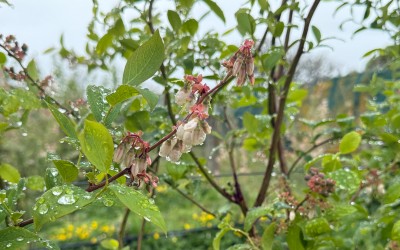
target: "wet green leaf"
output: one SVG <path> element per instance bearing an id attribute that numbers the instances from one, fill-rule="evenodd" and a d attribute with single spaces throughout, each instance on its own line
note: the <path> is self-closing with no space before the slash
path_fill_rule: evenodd
<path id="1" fill-rule="evenodd" d="M 109 185 L 110 190 L 114 193 L 119 200 L 133 212 L 144 218 L 146 220 L 162 229 L 166 233 L 167 229 L 163 218 L 160 212 L 158 207 L 154 204 L 154 200 L 150 199 L 139 191 L 135 190 L 131 187 L 128 187 L 124 185 L 114 184 Z"/>
<path id="2" fill-rule="evenodd" d="M 56 250 L 60 248 L 54 243 L 43 239 L 38 235 L 26 229 L 19 227 L 8 227 L 0 231 L 0 249 L 25 249 L 30 244 L 34 243 L 35 246 L 39 247 L 41 246 L 47 249 L 51 249 Z"/>
<path id="3" fill-rule="evenodd" d="M 305 232 L 308 236 L 313 237 L 326 233 L 331 231 L 331 229 L 328 222 L 325 218 L 321 217 L 320 218 L 316 218 L 312 220 L 307 222 L 305 226 Z"/>
<path id="4" fill-rule="evenodd" d="M 41 196 L 37 200 L 32 212 L 34 221 L 35 229 L 40 230 L 44 224 L 54 221 L 59 218 L 71 213 L 84 207 L 89 204 L 95 200 L 95 193 L 89 193 L 82 189 L 73 185 L 64 185 L 60 186 L 56 186 L 47 191 Z"/>
<path id="5" fill-rule="evenodd" d="M 87 99 L 90 106 L 90 108 L 95 118 L 98 122 L 102 121 L 108 107 L 108 105 L 104 99 L 104 97 L 108 91 L 104 89 L 104 87 L 99 86 L 89 85 L 86 90 L 87 94 Z"/>
<path id="6" fill-rule="evenodd" d="M 53 164 L 55 165 L 58 170 L 59 174 L 60 174 L 64 181 L 68 183 L 74 181 L 78 176 L 79 171 L 78 169 L 72 162 L 64 160 L 53 160 Z"/>
<path id="7" fill-rule="evenodd" d="M 115 91 L 114 93 L 109 94 L 106 98 L 107 102 L 112 106 L 116 106 L 115 105 L 124 101 L 130 98 L 139 94 L 139 91 L 135 88 L 129 85 L 124 84 L 124 85 L 119 86 Z"/>
<path id="8" fill-rule="evenodd" d="M 263 216 L 265 216 L 271 213 L 271 208 L 265 207 L 258 207 L 250 209 L 246 215 L 245 221 L 244 224 L 244 231 L 249 231 L 251 228 L 254 222 L 259 218 Z"/>
<path id="9" fill-rule="evenodd" d="M 93 121 L 85 120 L 84 131 L 80 134 L 79 138 L 81 145 L 82 150 L 90 162 L 102 172 L 107 172 L 111 166 L 114 150 L 113 141 L 111 136 L 106 127 L 99 123 Z"/>
<path id="10" fill-rule="evenodd" d="M 75 129 L 75 125 L 68 117 L 63 114 L 55 107 L 52 104 L 48 103 L 47 102 L 48 107 L 56 120 L 65 134 L 70 137 L 76 139 L 78 138 Z"/>

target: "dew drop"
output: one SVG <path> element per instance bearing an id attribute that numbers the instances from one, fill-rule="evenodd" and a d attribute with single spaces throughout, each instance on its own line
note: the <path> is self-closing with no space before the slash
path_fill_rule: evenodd
<path id="1" fill-rule="evenodd" d="M 76 201 L 75 197 L 73 196 L 75 195 L 70 194 L 66 194 L 62 196 L 61 196 L 58 200 L 57 202 L 62 205 L 70 205 L 75 203 Z"/>
<path id="2" fill-rule="evenodd" d="M 43 204 L 45 201 L 46 200 L 42 197 L 39 197 L 37 201 L 38 204 Z"/>
<path id="3" fill-rule="evenodd" d="M 26 132 L 23 132 L 21 135 L 25 137 L 28 135 Z"/>
<path id="4" fill-rule="evenodd" d="M 150 204 L 155 204 L 155 203 L 154 199 L 149 199 Z"/>
<path id="5" fill-rule="evenodd" d="M 106 207 L 110 207 L 113 206 L 114 202 L 112 200 L 108 199 L 104 199 L 103 202 L 103 203 Z"/>
<path id="6" fill-rule="evenodd" d="M 6 247 L 9 248 L 12 246 L 12 243 L 7 243 Z"/>
<path id="7" fill-rule="evenodd" d="M 41 204 L 38 209 L 39 214 L 43 215 L 47 213 L 48 211 L 48 206 L 45 204 Z"/>
<path id="8" fill-rule="evenodd" d="M 15 239 L 17 240 L 16 241 L 20 242 L 24 240 L 24 238 L 23 237 L 19 237 Z"/>
<path id="9" fill-rule="evenodd" d="M 151 219 L 145 216 L 143 217 L 146 221 L 150 222 L 151 220 Z"/>
<path id="10" fill-rule="evenodd" d="M 52 176 L 55 177 L 59 175 L 57 174 L 59 174 L 57 169 L 55 168 L 50 168 L 49 170 Z"/>
<path id="11" fill-rule="evenodd" d="M 63 191 L 61 187 L 54 187 L 52 190 L 52 194 L 56 196 L 59 196 L 62 192 Z"/>

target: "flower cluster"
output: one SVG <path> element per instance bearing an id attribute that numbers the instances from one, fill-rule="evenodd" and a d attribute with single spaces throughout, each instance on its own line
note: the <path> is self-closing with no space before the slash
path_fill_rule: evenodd
<path id="1" fill-rule="evenodd" d="M 138 133 L 128 133 L 122 140 L 115 151 L 113 160 L 117 163 L 121 163 L 122 167 L 129 167 L 131 175 L 133 179 L 136 177 L 140 180 L 141 178 L 146 184 L 150 184 L 154 187 L 156 187 L 158 182 L 158 178 L 147 173 L 146 172 L 147 166 L 151 165 L 151 159 L 148 154 L 149 144 L 141 138 L 143 132 L 139 131 Z"/>
<path id="2" fill-rule="evenodd" d="M 247 76 L 251 84 L 254 85 L 255 78 L 254 77 L 254 59 L 252 55 L 251 50 L 255 42 L 251 40 L 246 40 L 243 44 L 239 49 L 228 61 L 224 61 L 222 64 L 227 70 L 228 74 L 231 73 L 232 75 L 237 77 L 237 85 L 241 86 L 245 83 Z"/>
<path id="3" fill-rule="evenodd" d="M 186 104 L 190 104 L 189 107 L 195 104 L 196 97 L 202 96 L 204 94 L 208 92 L 210 88 L 205 84 L 202 83 L 203 78 L 201 74 L 197 76 L 187 75 L 184 78 L 184 86 L 179 90 L 175 96 L 175 101 L 178 105 L 182 106 Z"/>
<path id="4" fill-rule="evenodd" d="M 307 184 L 311 190 L 312 191 L 320 194 L 323 196 L 327 197 L 329 194 L 334 192 L 336 182 L 333 180 L 329 178 L 326 179 L 324 174 L 319 172 L 319 170 L 315 168 L 310 168 L 309 173 L 309 174 L 305 176 L 305 180 L 308 180 Z"/>
<path id="5" fill-rule="evenodd" d="M 12 35 L 8 35 L 4 40 L 2 34 L 0 34 L 0 39 L 3 43 L 2 46 L 13 56 L 17 59 L 17 60 L 22 61 L 25 56 L 28 49 L 28 47 L 25 43 L 21 46 L 19 46 L 19 44 L 15 37 Z"/>
<path id="6" fill-rule="evenodd" d="M 190 115 L 182 122 L 178 123 L 175 128 L 176 134 L 163 143 L 160 148 L 159 155 L 166 158 L 171 161 L 176 162 L 180 159 L 181 155 L 190 151 L 193 145 L 200 145 L 204 142 L 206 135 L 211 133 L 211 128 L 205 120 L 208 116 L 208 105 L 211 98 L 206 98 L 205 100 L 198 102 L 210 89 L 207 85 L 202 83 L 202 75 L 195 76 L 189 75 L 185 75 L 185 84 L 177 93 L 175 97 L 176 103 L 181 106 L 189 104 Z"/>

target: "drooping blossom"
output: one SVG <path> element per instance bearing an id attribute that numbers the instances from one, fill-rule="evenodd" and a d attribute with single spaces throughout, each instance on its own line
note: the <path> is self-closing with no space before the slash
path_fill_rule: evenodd
<path id="1" fill-rule="evenodd" d="M 228 60 L 223 62 L 222 65 L 226 68 L 228 72 L 237 77 L 237 85 L 241 86 L 245 83 L 247 76 L 251 84 L 254 85 L 255 78 L 254 77 L 254 59 L 252 55 L 251 50 L 255 42 L 251 40 L 246 40 L 240 47 L 238 51 Z"/>
<path id="2" fill-rule="evenodd" d="M 141 138 L 142 134 L 141 131 L 137 133 L 128 133 L 122 140 L 115 150 L 113 160 L 117 163 L 126 168 L 130 168 L 130 173 L 132 178 L 135 179 L 144 180 L 144 182 L 153 186 L 156 186 L 159 179 L 146 173 L 147 166 L 151 165 L 151 159 L 148 154 L 149 144 Z"/>

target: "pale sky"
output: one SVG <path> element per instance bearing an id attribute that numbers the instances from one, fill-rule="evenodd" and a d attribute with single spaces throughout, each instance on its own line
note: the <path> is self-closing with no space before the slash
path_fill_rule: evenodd
<path id="1" fill-rule="evenodd" d="M 1 5 L 0 12 L 0 31 L 3 35 L 14 34 L 20 42 L 29 44 L 29 56 L 36 59 L 41 68 L 51 66 L 51 61 L 48 56 L 42 54 L 48 47 L 59 47 L 59 38 L 63 33 L 66 47 L 71 48 L 78 52 L 83 52 L 86 39 L 86 28 L 92 16 L 92 2 L 79 0 L 37 0 L 31 1 L 25 0 L 11 0 L 13 7 Z M 314 53 L 325 56 L 329 60 L 335 62 L 340 68 L 339 73 L 344 74 L 353 70 L 362 71 L 367 60 L 362 58 L 363 54 L 372 49 L 385 46 L 390 43 L 389 36 L 381 31 L 364 31 L 352 38 L 352 33 L 357 26 L 349 24 L 344 26 L 344 30 L 339 30 L 338 26 L 344 20 L 350 17 L 348 11 L 342 11 L 334 17 L 333 12 L 338 5 L 337 3 L 323 1 L 317 11 L 312 24 L 317 26 L 321 31 L 323 37 L 335 36 L 345 41 L 333 40 L 328 43 L 335 50 L 321 48 L 314 51 Z M 242 1 L 216 0 L 224 11 L 227 21 L 226 25 L 212 13 L 206 19 L 212 26 L 206 25 L 200 26 L 203 31 L 214 28 L 221 33 L 235 26 L 236 22 L 234 15 L 236 10 L 242 6 Z M 157 0 L 155 6 L 156 10 L 162 10 L 165 14 L 167 8 L 173 8 L 173 1 Z M 201 2 L 195 5 L 194 17 L 199 17 L 207 11 L 206 5 Z M 229 43 L 239 45 L 243 39 L 235 32 L 224 39 L 229 39 Z M 100 5 L 110 9 L 116 1 L 110 1 L 100 0 Z M 259 28 L 256 32 L 257 36 L 261 38 L 263 31 Z M 272 5 L 281 1 L 269 1 Z"/>

